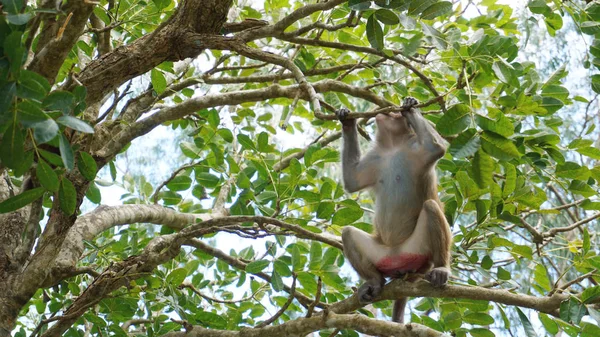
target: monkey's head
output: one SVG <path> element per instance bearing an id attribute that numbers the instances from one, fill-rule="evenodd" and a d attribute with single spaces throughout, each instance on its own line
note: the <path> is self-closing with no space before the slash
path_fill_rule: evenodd
<path id="1" fill-rule="evenodd" d="M 414 133 L 408 122 L 407 118 L 400 113 L 391 113 L 389 114 L 379 114 L 375 117 L 377 128 L 376 141 L 381 145 L 385 147 L 397 145 L 403 142 Z"/>

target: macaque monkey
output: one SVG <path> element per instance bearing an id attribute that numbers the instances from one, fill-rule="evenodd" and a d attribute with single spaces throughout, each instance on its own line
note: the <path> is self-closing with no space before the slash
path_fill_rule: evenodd
<path id="1" fill-rule="evenodd" d="M 351 226 L 344 227 L 342 235 L 345 256 L 356 271 L 365 281 L 358 290 L 360 304 L 370 303 L 381 293 L 386 277 L 400 278 L 409 273 L 418 273 L 408 276 L 408 280 L 416 280 L 425 273 L 425 279 L 435 286 L 444 286 L 448 280 L 452 237 L 437 190 L 436 162 L 445 154 L 446 148 L 444 140 L 414 106 L 419 103 L 415 98 L 406 98 L 403 113 L 381 114 L 376 115 L 377 132 L 374 148 L 361 158 L 355 119 L 347 119 L 348 109 L 340 109 L 336 113 L 343 126 L 343 140 L 342 163 L 344 187 L 347 191 L 352 192 L 371 187 L 375 193 L 374 234 L 369 234 Z M 403 322 L 406 297 L 395 301 L 392 319 L 396 322 Z"/>

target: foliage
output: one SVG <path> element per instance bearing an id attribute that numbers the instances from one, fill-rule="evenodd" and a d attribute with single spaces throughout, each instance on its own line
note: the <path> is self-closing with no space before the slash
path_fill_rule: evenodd
<path id="1" fill-rule="evenodd" d="M 399 282 L 391 293 L 409 296 L 434 296 L 411 300 L 410 321 L 456 336 L 548 335 L 597 336 L 600 332 L 600 261 L 598 235 L 600 164 L 597 96 L 600 92 L 600 2 L 532 1 L 520 12 L 495 0 L 467 1 L 354 0 L 304 3 L 285 0 L 266 0 L 260 5 L 234 1 L 227 23 L 212 25 L 200 19 L 184 25 L 186 9 L 199 1 L 108 1 L 55 8 L 14 0 L 2 0 L 4 16 L 0 20 L 0 172 L 7 182 L 0 184 L 0 221 L 30 210 L 34 224 L 15 229 L 11 246 L 0 253 L 29 247 L 21 265 L 11 268 L 0 259 L 0 288 L 18 291 L 28 302 L 17 305 L 21 317 L 15 327 L 8 312 L 0 307 L 0 331 L 71 336 L 87 333 L 124 335 L 128 333 L 161 335 L 184 328 L 230 330 L 298 322 L 329 305 L 332 315 L 355 311 L 372 318 L 382 318 L 348 300 L 357 282 L 343 256 L 339 236 L 345 225 L 371 230 L 373 199 L 369 193 L 344 193 L 338 166 L 340 127 L 331 110 L 345 106 L 363 118 L 359 124 L 369 135 L 375 132 L 369 120 L 378 109 L 400 105 L 404 96 L 419 98 L 425 115 L 448 142 L 448 153 L 438 163 L 440 193 L 454 236 L 452 287 L 434 294 Z M 546 34 L 547 41 L 559 43 L 569 32 L 578 38 L 565 43 L 585 56 L 578 62 L 586 71 L 577 81 L 588 83 L 586 91 L 573 94 L 569 89 L 569 66 L 539 69 L 522 55 L 530 35 Z M 164 125 L 179 144 L 178 165 L 157 180 L 150 176 L 161 156 L 140 152 L 132 141 Z M 334 323 L 298 334 L 319 330 L 324 337 L 334 332 L 344 336 L 391 330 L 370 330 Z M 221 15 L 206 16 L 217 21 L 224 17 L 230 1 L 210 0 L 196 7 L 198 16 L 225 8 Z M 130 207 L 98 206 L 111 190 L 107 186 L 122 188 L 121 203 Z M 119 172 L 130 155 L 142 156 L 150 164 L 138 174 L 133 167 Z M 390 295 L 372 306 L 385 317 L 391 315 Z M 540 45 L 537 51 L 561 57 L 563 51 Z M 472 295 L 461 293 L 460 286 L 473 287 Z M 77 257 L 72 261 L 64 256 L 68 251 Z M 129 71 L 110 71 L 121 65 Z M 0 294 L 0 305 L 9 301 Z"/>

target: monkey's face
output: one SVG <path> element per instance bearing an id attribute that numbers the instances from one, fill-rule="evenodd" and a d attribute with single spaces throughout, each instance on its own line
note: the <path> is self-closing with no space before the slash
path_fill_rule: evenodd
<path id="1" fill-rule="evenodd" d="M 408 134 L 411 130 L 407 120 L 401 113 L 390 113 L 389 115 L 383 114 L 379 114 L 375 117 L 378 130 L 378 133 L 383 133 L 387 136 L 395 137 L 396 136 L 402 136 Z"/>
<path id="2" fill-rule="evenodd" d="M 384 114 L 379 114 L 375 117 L 377 128 L 377 132 L 376 139 L 379 144 L 386 147 L 395 145 L 404 142 L 407 136 L 410 136 L 412 132 L 411 128 L 406 117 L 399 113 L 392 113 L 388 115 Z"/>

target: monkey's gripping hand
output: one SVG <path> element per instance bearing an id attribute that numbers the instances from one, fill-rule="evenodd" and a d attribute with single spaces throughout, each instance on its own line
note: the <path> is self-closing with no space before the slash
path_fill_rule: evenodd
<path id="1" fill-rule="evenodd" d="M 360 286 L 357 292 L 358 294 L 359 303 L 364 304 L 371 303 L 376 297 L 380 295 L 383 289 L 383 282 L 376 280 L 368 280 Z"/>
<path id="2" fill-rule="evenodd" d="M 352 118 L 347 118 L 347 117 L 350 112 L 347 108 L 343 108 L 336 110 L 335 114 L 342 124 L 343 126 L 348 127 L 354 126 L 356 124 L 356 120 Z"/>
<path id="3" fill-rule="evenodd" d="M 403 107 L 406 112 L 408 112 L 412 111 L 412 108 L 417 105 L 419 104 L 419 102 L 416 98 L 412 97 L 408 96 L 410 97 L 406 97 L 403 102 Z"/>
<path id="4" fill-rule="evenodd" d="M 439 267 L 433 269 L 426 274 L 425 279 L 430 282 L 433 286 L 437 287 L 441 287 L 446 285 L 449 277 L 449 271 L 447 268 L 443 267 Z"/>

